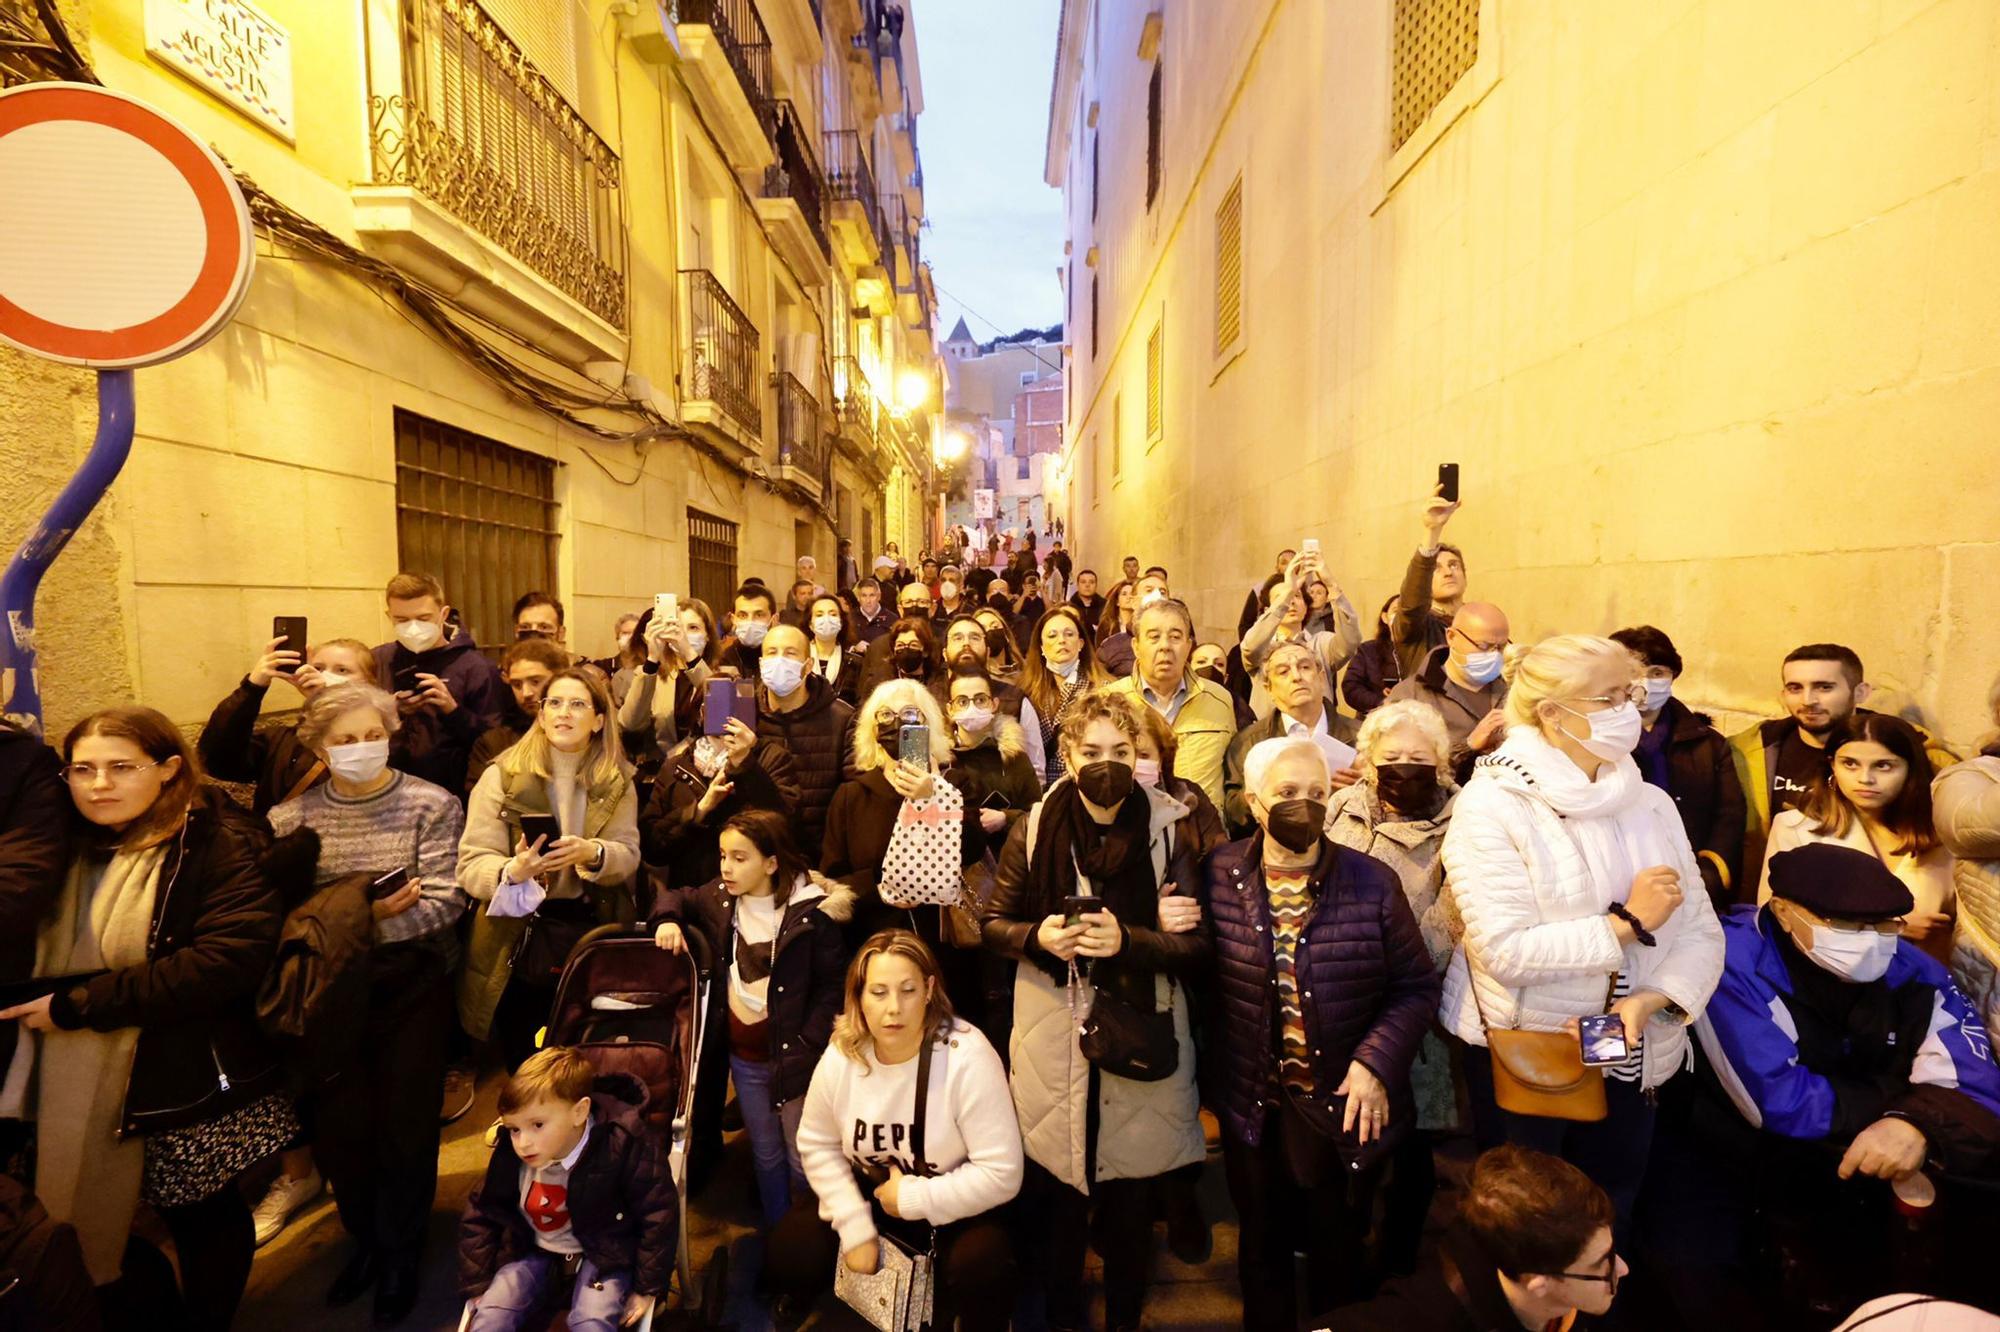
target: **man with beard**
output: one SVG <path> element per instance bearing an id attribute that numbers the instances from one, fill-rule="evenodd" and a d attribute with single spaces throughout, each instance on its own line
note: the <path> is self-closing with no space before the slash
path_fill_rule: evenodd
<path id="1" fill-rule="evenodd" d="M 941 671 L 929 684 L 944 711 L 949 712 L 951 682 L 954 676 L 971 673 L 984 675 L 988 672 L 989 646 L 985 628 L 971 613 L 964 613 L 951 618 L 945 630 Z M 993 683 L 993 693 L 998 712 L 1018 720 L 1022 696 L 1018 687 L 996 679 Z"/>

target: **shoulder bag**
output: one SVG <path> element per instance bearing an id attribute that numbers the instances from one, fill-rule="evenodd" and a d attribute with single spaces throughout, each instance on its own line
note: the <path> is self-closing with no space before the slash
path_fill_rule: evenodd
<path id="1" fill-rule="evenodd" d="M 1494 1029 L 1488 1025 L 1479 996 L 1478 984 L 1468 952 L 1467 973 L 1479 1021 L 1490 1052 L 1495 1099 L 1501 1109 L 1517 1114 L 1593 1123 L 1607 1118 L 1608 1107 L 1601 1069 L 1584 1065 L 1579 1038 L 1565 1032 L 1528 1031 L 1517 1028 Z M 1607 985 L 1607 1007 L 1617 978 L 1613 977 Z"/>
<path id="2" fill-rule="evenodd" d="M 837 1298 L 878 1332 L 931 1332 L 934 1325 L 934 1280 L 936 1268 L 936 1228 L 931 1226 L 929 1249 L 920 1251 L 878 1228 L 877 1241 L 879 1257 L 877 1269 L 873 1274 L 854 1273 L 840 1256 L 835 1259 L 834 1288 Z M 911 1135 L 911 1159 L 919 1174 L 928 1176 L 932 1171 L 925 1155 L 925 1132 L 933 1041 L 927 1032 L 918 1057 L 916 1103 Z"/>

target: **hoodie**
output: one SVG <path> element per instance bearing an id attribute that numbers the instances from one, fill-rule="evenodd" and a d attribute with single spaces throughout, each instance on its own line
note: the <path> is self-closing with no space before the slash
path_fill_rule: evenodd
<path id="1" fill-rule="evenodd" d="M 469 632 L 461 626 L 447 642 L 417 655 L 394 640 L 374 648 L 377 676 L 392 692 L 418 689 L 416 674 L 436 675 L 445 682 L 459 706 L 447 715 L 427 706 L 403 708 L 401 743 L 391 755 L 394 766 L 456 794 L 467 791 L 466 771 L 473 746 L 484 733 L 503 724 L 503 704 L 510 696 L 493 664 L 475 644 Z"/>

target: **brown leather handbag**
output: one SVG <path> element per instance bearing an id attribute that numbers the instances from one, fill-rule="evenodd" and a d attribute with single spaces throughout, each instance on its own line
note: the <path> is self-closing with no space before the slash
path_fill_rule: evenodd
<path id="1" fill-rule="evenodd" d="M 1494 1029 L 1488 1025 L 1479 996 L 1476 976 L 1468 958 L 1467 972 L 1479 1020 L 1490 1054 L 1496 1104 L 1502 1109 L 1517 1114 L 1587 1122 L 1606 1119 L 1608 1110 L 1602 1070 L 1584 1065 L 1579 1038 L 1567 1032 L 1528 1031 L 1517 1028 Z M 1615 976 L 1607 987 L 1607 1005 L 1615 982 Z"/>

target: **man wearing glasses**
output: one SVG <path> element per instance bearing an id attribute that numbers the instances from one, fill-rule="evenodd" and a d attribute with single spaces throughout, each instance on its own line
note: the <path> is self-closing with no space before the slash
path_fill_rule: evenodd
<path id="1" fill-rule="evenodd" d="M 1850 1303 L 1891 1288 L 1890 1190 L 1907 1205 L 1953 1191 L 1955 1179 L 2000 1180 L 2000 1078 L 1987 1030 L 1942 965 L 1899 936 L 1913 897 L 1876 856 L 1834 844 L 1813 844 L 1777 854 L 1769 861 L 1770 900 L 1761 908 L 1743 904 L 1725 912 L 1726 970 L 1698 1025 L 1699 1040 L 1719 1083 L 1745 1123 L 1738 1144 L 1718 1143 L 1718 1151 L 1749 1168 L 1725 1173 L 1738 1184 L 1714 1216 L 1686 1217 L 1708 1235 L 1744 1241 L 1743 1224 L 1753 1206 L 1763 1213 L 1782 1257 L 1815 1272 L 1810 1286 L 1846 1294 Z"/>
<path id="2" fill-rule="evenodd" d="M 1412 1276 L 1391 1282 L 1374 1301 L 1334 1312 L 1321 1328 L 1357 1332 L 1476 1332 L 1515 1327 L 1534 1330 L 1567 1329 L 1610 1310 L 1628 1266 L 1615 1250 L 1612 1232 L 1613 1207 L 1609 1196 L 1578 1168 L 1554 1156 L 1506 1144 L 1482 1154 L 1475 1163 L 1454 1223 L 1445 1233 L 1432 1261 Z"/>
<path id="3" fill-rule="evenodd" d="M 1509 637 L 1509 623 L 1503 610 L 1490 603 L 1465 603 L 1453 616 L 1442 646 L 1431 649 L 1419 671 L 1404 678 L 1389 695 L 1391 701 L 1411 699 L 1429 704 L 1443 716 L 1451 743 L 1453 772 L 1461 785 L 1469 776 L 1477 756 L 1499 745 L 1505 734 L 1504 708 L 1509 686 L 1501 677 Z"/>

